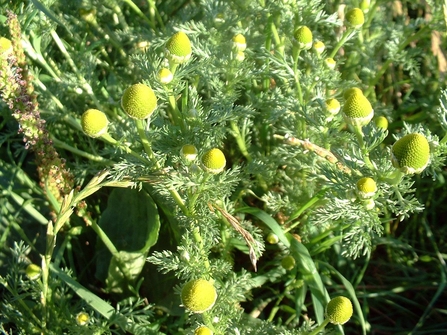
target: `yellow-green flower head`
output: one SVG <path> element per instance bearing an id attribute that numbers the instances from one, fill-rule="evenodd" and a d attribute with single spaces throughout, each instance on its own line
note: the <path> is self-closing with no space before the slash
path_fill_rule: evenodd
<path id="1" fill-rule="evenodd" d="M 195 160 L 197 156 L 198 152 L 197 148 L 193 145 L 189 144 L 185 144 L 187 145 L 183 145 L 180 151 L 181 156 L 187 161 L 191 162 Z"/>
<path id="2" fill-rule="evenodd" d="M 387 130 L 389 124 L 387 118 L 384 116 L 378 116 L 378 117 L 374 119 L 374 122 L 377 127 L 383 129 L 383 130 Z"/>
<path id="3" fill-rule="evenodd" d="M 85 312 L 81 312 L 77 314 L 76 318 L 76 322 L 79 326 L 83 326 L 87 325 L 90 319 L 89 315 Z"/>
<path id="4" fill-rule="evenodd" d="M 90 137 L 95 138 L 99 137 L 107 133 L 108 124 L 108 120 L 106 116 L 103 112 L 96 109 L 88 109 L 82 114 L 81 119 L 81 124 L 83 131 L 86 135 Z"/>
<path id="5" fill-rule="evenodd" d="M 346 89 L 343 94 L 343 97 L 346 101 L 350 96 L 351 94 L 355 93 L 359 93 L 363 94 L 362 90 L 358 88 L 354 87 L 352 87 L 347 89 Z"/>
<path id="6" fill-rule="evenodd" d="M 356 90 L 350 94 L 345 103 L 343 107 L 342 113 L 344 118 L 347 123 L 356 126 L 364 126 L 370 122 L 374 115 L 374 111 L 370 103 L 363 93 Z"/>
<path id="7" fill-rule="evenodd" d="M 269 244 L 277 244 L 279 241 L 279 237 L 277 235 L 272 232 L 271 232 L 267 235 L 266 239 Z"/>
<path id="8" fill-rule="evenodd" d="M 218 173 L 222 172 L 225 167 L 226 163 L 226 159 L 225 156 L 221 150 L 217 148 L 213 148 L 204 154 L 201 159 L 203 168 L 207 171 L 214 174 L 218 174 Z"/>
<path id="9" fill-rule="evenodd" d="M 367 13 L 369 11 L 370 5 L 370 0 L 363 0 L 361 1 L 359 6 L 361 10 L 365 13 Z"/>
<path id="10" fill-rule="evenodd" d="M 330 57 L 325 59 L 325 64 L 328 68 L 332 70 L 335 69 L 336 63 L 336 62 L 332 57 L 331 59 Z"/>
<path id="11" fill-rule="evenodd" d="M 217 293 L 215 288 L 212 283 L 206 280 L 202 279 L 198 279 L 190 281 L 183 286 L 181 293 L 181 298 L 183 306 L 190 311 L 194 313 L 202 313 L 211 309 L 214 305 L 217 298 Z"/>
<path id="12" fill-rule="evenodd" d="M 359 8 L 353 8 L 346 13 L 345 20 L 347 25 L 356 29 L 360 28 L 364 23 L 364 15 L 363 11 Z"/>
<path id="13" fill-rule="evenodd" d="M 245 59 L 245 53 L 242 51 L 238 51 L 236 54 L 235 59 L 240 62 L 244 61 Z"/>
<path id="14" fill-rule="evenodd" d="M 205 326 L 201 326 L 197 328 L 196 327 L 194 334 L 195 335 L 213 335 L 213 331 L 209 328 Z"/>
<path id="15" fill-rule="evenodd" d="M 292 255 L 288 255 L 283 258 L 282 258 L 281 262 L 281 266 L 285 269 L 289 271 L 293 269 L 295 266 L 296 261 Z"/>
<path id="16" fill-rule="evenodd" d="M 166 68 L 163 68 L 159 70 L 158 75 L 159 82 L 165 85 L 170 83 L 173 79 L 173 75 L 171 71 L 170 70 Z"/>
<path id="17" fill-rule="evenodd" d="M 233 46 L 234 49 L 239 52 L 243 52 L 246 48 L 247 46 L 245 37 L 241 34 L 237 34 L 232 38 Z"/>
<path id="18" fill-rule="evenodd" d="M 153 113 L 157 106 L 157 99 L 152 89 L 146 85 L 141 83 L 139 83 L 131 86 L 125 90 L 121 100 L 121 105 L 123 109 L 129 117 L 142 120 L 148 118 Z"/>
<path id="19" fill-rule="evenodd" d="M 32 263 L 28 265 L 25 271 L 26 276 L 31 280 L 35 280 L 39 278 L 41 274 L 41 268 L 37 265 Z"/>
<path id="20" fill-rule="evenodd" d="M 325 49 L 325 44 L 321 41 L 318 40 L 313 43 L 313 48 L 318 55 L 321 55 L 322 53 Z"/>
<path id="21" fill-rule="evenodd" d="M 11 41 L 8 39 L 4 37 L 0 37 L 0 55 L 1 57 L 6 56 L 10 54 L 12 54 L 13 50 Z"/>
<path id="22" fill-rule="evenodd" d="M 364 177 L 360 179 L 359 179 L 356 184 L 356 190 L 358 195 L 360 199 L 368 199 L 372 197 L 376 194 L 377 190 L 377 185 L 373 178 L 368 177 Z"/>
<path id="23" fill-rule="evenodd" d="M 393 145 L 391 151 L 391 158 L 393 166 L 399 169 L 406 174 L 419 174 L 426 168 L 429 162 L 430 150 L 429 144 L 424 135 L 417 133 L 413 133 L 404 136 Z"/>
<path id="24" fill-rule="evenodd" d="M 351 301 L 347 298 L 343 296 L 339 296 L 334 298 L 327 304 L 326 311 L 326 316 L 332 324 L 337 325 L 342 325 L 348 321 L 351 317 L 353 313 L 353 309 Z"/>
<path id="25" fill-rule="evenodd" d="M 183 32 L 177 32 L 169 39 L 166 45 L 167 58 L 174 63 L 179 64 L 184 63 L 190 59 L 192 52 L 191 43 L 187 35 Z"/>
<path id="26" fill-rule="evenodd" d="M 301 26 L 295 31 L 294 36 L 294 42 L 296 46 L 300 49 L 305 50 L 309 50 L 312 46 L 312 42 L 313 36 L 311 30 L 306 26 Z"/>
<path id="27" fill-rule="evenodd" d="M 335 115 L 339 112 L 341 107 L 340 103 L 337 99 L 333 98 L 329 98 L 331 99 L 327 99 L 325 103 L 326 105 L 326 111 L 331 115 Z"/>

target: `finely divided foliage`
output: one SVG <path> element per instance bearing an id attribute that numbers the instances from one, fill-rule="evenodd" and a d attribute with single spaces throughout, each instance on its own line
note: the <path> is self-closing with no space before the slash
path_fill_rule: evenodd
<path id="1" fill-rule="evenodd" d="M 404 303 L 414 298 L 396 299 L 394 292 L 412 291 L 411 276 L 418 260 L 426 262 L 423 297 L 411 306 L 426 304 L 425 292 L 436 292 L 413 325 L 405 320 L 397 333 L 435 332 L 445 325 L 429 328 L 426 318 L 439 316 L 438 302 L 447 283 L 444 259 L 437 246 L 447 234 L 444 228 L 435 237 L 427 224 L 429 212 L 435 226 L 442 201 L 447 147 L 447 93 L 442 85 L 447 71 L 441 45 L 447 19 L 447 5 L 434 0 L 419 4 L 394 1 L 276 1 L 146 0 L 61 2 L 46 0 L 13 3 L 0 0 L 4 12 L 0 12 L 0 145 L 0 285 L 0 331 L 5 334 L 195 334 L 200 329 L 210 334 L 318 334 L 335 329 L 349 333 L 385 332 L 383 322 L 409 318 Z M 390 312 L 376 297 L 384 295 L 394 304 L 403 304 L 392 317 L 380 318 Z M 416 138 L 423 152 L 407 141 Z M 391 263 L 393 272 L 381 273 Z"/>

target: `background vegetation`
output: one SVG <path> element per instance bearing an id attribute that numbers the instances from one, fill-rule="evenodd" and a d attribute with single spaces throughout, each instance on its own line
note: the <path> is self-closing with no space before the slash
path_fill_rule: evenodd
<path id="1" fill-rule="evenodd" d="M 324 320 L 324 308 L 330 297 L 345 295 L 354 302 L 354 316 L 343 326 L 328 326 L 326 332 L 353 334 L 443 334 L 447 328 L 446 202 L 444 158 L 446 151 L 447 95 L 445 91 L 447 3 L 440 1 L 237 1 L 114 1 L 0 0 L 0 34 L 13 42 L 16 64 L 2 58 L 0 120 L 0 331 L 5 334 L 192 334 L 199 324 L 212 325 L 216 334 L 307 334 Z M 371 122 L 363 128 L 363 143 L 339 114 L 330 119 L 324 101 L 335 96 L 344 105 L 344 92 L 351 87 L 359 87 L 371 103 L 376 116 L 385 116 L 390 123 L 386 131 Z M 421 175 L 405 176 L 397 185 L 389 181 L 395 170 L 390 161 L 390 148 L 396 140 L 409 133 L 420 132 L 430 141 L 430 164 Z M 143 129 L 125 115 L 119 103 L 125 89 L 142 81 L 153 89 L 159 105 Z M 197 277 L 214 278 L 219 298 L 209 314 L 189 314 L 181 305 L 179 293 L 185 282 Z M 185 31 L 192 43 L 192 59 L 174 68 L 166 59 L 165 44 L 176 31 Z M 107 114 L 111 139 L 86 137 L 80 124 L 81 114 L 92 107 Z M 360 176 L 374 176 L 379 187 L 371 210 L 355 197 L 355 185 Z M 297 50 L 293 33 L 303 24 L 311 29 L 314 39 L 324 42 L 326 51 Z M 201 157 L 211 148 L 220 148 L 226 156 L 226 169 L 213 175 L 201 167 Z M 343 18 L 347 10 L 360 6 L 365 12 L 364 26 L 350 30 Z M 179 153 L 184 144 L 196 145 L 199 155 L 192 163 Z M 175 79 L 167 86 L 159 82 L 158 70 L 171 66 Z M 231 42 L 235 34 L 244 34 L 248 47 L 241 55 Z M 26 270 L 31 263 L 39 266 L 40 278 L 34 280 Z M 328 56 L 336 60 L 335 70 L 326 65 Z M 283 260 L 291 254 L 294 260 L 290 269 Z M 81 313 L 86 313 L 88 321 L 83 325 Z M 143 142 L 147 138 L 153 157 Z"/>

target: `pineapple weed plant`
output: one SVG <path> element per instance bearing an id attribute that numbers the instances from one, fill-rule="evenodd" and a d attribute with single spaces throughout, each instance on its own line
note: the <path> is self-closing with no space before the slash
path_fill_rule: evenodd
<path id="1" fill-rule="evenodd" d="M 445 199 L 443 161 L 447 148 L 447 92 L 443 90 L 445 67 L 441 44 L 445 39 L 447 5 L 441 1 L 193 1 L 29 1 L 3 1 L 0 27 L 1 156 L 1 331 L 5 334 L 272 334 L 365 333 L 374 330 L 396 334 L 446 329 L 438 303 L 445 298 L 446 265 L 438 244 L 445 240 L 445 227 L 432 232 L 442 214 L 437 212 Z"/>

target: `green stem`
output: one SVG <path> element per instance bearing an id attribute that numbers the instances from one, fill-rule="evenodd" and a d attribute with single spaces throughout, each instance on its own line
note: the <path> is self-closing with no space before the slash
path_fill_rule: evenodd
<path id="1" fill-rule="evenodd" d="M 298 98 L 298 100 L 301 106 L 303 105 L 303 99 L 302 90 L 300 82 L 300 73 L 298 69 L 298 65 L 300 53 L 301 53 L 301 49 L 294 47 L 293 50 L 293 55 L 294 65 L 293 70 L 295 81 Z"/>
<path id="2" fill-rule="evenodd" d="M 301 216 L 302 213 L 311 207 L 324 197 L 325 193 L 326 193 L 326 189 L 321 189 L 317 194 L 307 201 L 307 203 L 302 206 L 295 212 L 294 212 L 286 222 L 286 224 L 287 224 L 292 221 Z M 284 229 L 284 233 L 286 233 L 295 228 L 300 222 L 298 221 L 288 227 Z"/>
<path id="3" fill-rule="evenodd" d="M 210 264 L 204 248 L 204 245 L 203 240 L 201 236 L 200 231 L 197 220 L 194 224 L 193 231 L 193 238 L 195 242 L 199 249 L 199 252 L 203 259 L 205 268 L 208 272 L 209 275 L 210 273 Z"/>
<path id="4" fill-rule="evenodd" d="M 358 125 L 353 125 L 352 127 L 355 135 L 359 144 L 362 153 L 363 159 L 368 168 L 374 171 L 376 170 L 375 166 L 372 163 L 369 157 L 369 152 L 368 152 L 363 139 L 363 134 L 362 127 Z"/>
<path id="5" fill-rule="evenodd" d="M 135 122 L 138 132 L 138 133 L 143 145 L 143 147 L 149 159 L 155 166 L 160 171 L 161 167 L 154 154 L 152 150 L 151 145 L 146 135 L 146 133 L 144 127 L 143 120 L 136 119 Z"/>
<path id="6" fill-rule="evenodd" d="M 306 335 L 316 335 L 326 327 L 329 322 L 329 319 L 325 319 L 321 325 L 316 328 L 311 332 L 308 334 Z"/>
<path id="7" fill-rule="evenodd" d="M 129 154 L 139 160 L 143 163 L 149 166 L 152 162 L 146 159 L 128 147 L 120 143 L 109 135 L 110 134 L 106 133 L 99 138 L 104 141 L 115 146 Z"/>
<path id="8" fill-rule="evenodd" d="M 155 24 L 145 15 L 144 14 L 135 3 L 132 2 L 132 0 L 121 0 L 125 3 L 140 17 L 154 30 L 156 30 Z"/>
<path id="9" fill-rule="evenodd" d="M 93 90 L 91 86 L 85 79 L 81 74 L 81 73 L 74 62 L 70 55 L 67 51 L 62 41 L 59 37 L 55 30 L 51 30 L 50 33 L 53 39 L 65 58 L 80 82 L 82 87 L 93 101 L 95 105 L 98 109 L 101 109 L 101 104 L 94 94 Z"/>
<path id="10" fill-rule="evenodd" d="M 79 156 L 89 159 L 89 160 L 99 162 L 105 164 L 111 164 L 114 162 L 113 161 L 105 159 L 103 157 L 86 152 L 73 147 L 64 142 L 59 140 L 53 136 L 51 138 L 53 143 L 55 147 L 63 149 L 71 152 Z"/>
<path id="11" fill-rule="evenodd" d="M 119 251 L 118 250 L 114 245 L 107 235 L 95 221 L 92 221 L 91 227 L 104 244 L 109 251 L 110 251 L 113 256 L 118 255 Z"/>
<path id="12" fill-rule="evenodd" d="M 249 162 L 253 161 L 252 160 L 251 156 L 248 151 L 246 145 L 244 137 L 241 133 L 237 125 L 236 121 L 231 121 L 230 124 L 232 131 L 232 133 L 235 138 L 238 145 L 239 149 L 244 156 L 247 160 Z"/>
<path id="13" fill-rule="evenodd" d="M 334 48 L 328 57 L 333 59 L 339 50 L 344 44 L 348 38 L 351 33 L 352 32 L 356 29 L 352 28 L 348 28 L 343 34 L 340 40 L 339 40 Z"/>

